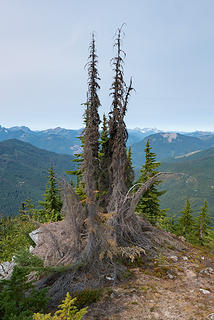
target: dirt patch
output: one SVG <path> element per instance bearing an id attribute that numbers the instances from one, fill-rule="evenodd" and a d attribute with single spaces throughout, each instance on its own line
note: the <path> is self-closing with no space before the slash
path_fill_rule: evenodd
<path id="1" fill-rule="evenodd" d="M 117 320 L 121 319 L 126 320 L 136 319 L 151 320 L 200 320 L 211 319 L 214 314 L 214 260 L 208 256 L 204 256 L 201 251 L 190 247 L 185 253 L 177 252 L 173 254 L 177 256 L 177 260 L 169 255 L 161 256 L 154 264 L 151 269 L 135 268 L 131 270 L 136 278 L 118 286 L 112 287 L 112 292 L 100 302 L 90 307 L 88 313 L 84 319 Z M 156 268 L 165 270 L 164 272 L 157 275 Z"/>

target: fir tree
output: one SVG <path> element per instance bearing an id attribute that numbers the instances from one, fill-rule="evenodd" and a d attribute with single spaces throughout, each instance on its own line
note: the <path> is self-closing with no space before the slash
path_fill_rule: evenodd
<path id="1" fill-rule="evenodd" d="M 161 210 L 160 207 L 160 201 L 159 197 L 163 194 L 165 193 L 165 191 L 161 191 L 161 192 L 157 190 L 157 186 L 162 182 L 160 181 L 156 181 L 151 187 L 143 196 L 140 200 L 137 206 L 136 211 L 140 214 L 145 216 L 152 224 L 156 224 L 158 220 L 160 217 L 165 215 L 166 214 L 166 210 Z M 150 142 L 148 138 L 146 145 L 145 152 L 145 163 L 142 167 L 141 171 L 141 175 L 137 182 L 138 183 L 144 183 L 149 179 L 157 174 L 158 172 L 157 168 L 160 166 L 160 162 L 156 162 L 156 154 L 151 151 L 152 147 L 150 146 Z"/>
<path id="2" fill-rule="evenodd" d="M 191 213 L 192 213 L 192 210 L 190 204 L 190 202 L 187 198 L 185 207 L 183 211 L 181 211 L 182 215 L 179 219 L 179 231 L 180 235 L 184 236 L 187 240 L 191 241 L 193 237 L 194 227 L 194 219 Z"/>
<path id="3" fill-rule="evenodd" d="M 25 201 L 21 203 L 21 208 L 19 209 L 19 213 L 21 214 L 28 215 L 32 217 L 32 216 L 34 212 L 35 207 L 33 203 L 33 200 L 31 199 L 26 199 Z"/>
<path id="4" fill-rule="evenodd" d="M 61 220 L 61 216 L 60 212 L 62 207 L 62 202 L 60 198 L 60 194 L 59 190 L 57 187 L 57 185 L 54 170 L 53 165 L 51 160 L 51 165 L 50 169 L 48 169 L 49 176 L 48 181 L 44 195 L 44 199 L 43 201 L 39 201 L 39 203 L 43 208 L 38 212 L 40 217 L 42 221 L 57 221 Z"/>
<path id="5" fill-rule="evenodd" d="M 26 268 L 15 265 L 12 275 L 10 279 L 0 281 L 0 320 L 31 320 L 34 312 L 37 312 L 42 309 L 43 311 L 47 305 L 48 299 L 46 295 L 48 289 L 42 289 L 38 290 L 33 284 L 34 281 L 29 281 L 29 274 Z"/>
<path id="6" fill-rule="evenodd" d="M 132 160 L 132 155 L 131 146 L 129 146 L 128 151 L 127 157 L 128 159 L 127 176 L 127 186 L 130 188 L 132 185 L 134 178 L 134 174 Z"/>
<path id="7" fill-rule="evenodd" d="M 83 152 L 78 153 L 74 154 L 75 158 L 74 160 L 71 160 L 77 164 L 77 166 L 76 170 L 68 171 L 65 172 L 70 175 L 75 177 L 75 181 L 74 182 L 72 178 L 71 181 L 71 185 L 75 187 L 75 191 L 82 201 L 83 200 L 86 198 L 85 189 L 85 185 L 83 179 Z M 88 99 L 88 92 L 87 94 L 87 99 L 85 103 L 82 103 L 82 105 L 86 106 L 86 108 L 83 117 L 84 120 L 83 121 L 86 129 L 88 122 L 88 104 L 89 106 Z M 84 130 L 81 135 L 77 138 L 79 138 L 81 142 L 81 149 L 84 150 Z"/>
<path id="8" fill-rule="evenodd" d="M 99 153 L 100 159 L 105 155 L 105 149 L 106 143 L 107 143 L 109 139 L 108 134 L 107 119 L 105 115 L 105 113 L 103 116 L 102 129 L 100 143 L 100 155 Z"/>
<path id="9" fill-rule="evenodd" d="M 195 234 L 197 238 L 197 242 L 198 240 L 201 245 L 205 245 L 204 244 L 208 235 L 208 232 L 210 228 L 209 226 L 210 222 L 210 217 L 209 217 L 207 212 L 208 208 L 208 204 L 207 201 L 204 201 L 204 206 L 202 207 L 198 217 L 197 216 Z"/>

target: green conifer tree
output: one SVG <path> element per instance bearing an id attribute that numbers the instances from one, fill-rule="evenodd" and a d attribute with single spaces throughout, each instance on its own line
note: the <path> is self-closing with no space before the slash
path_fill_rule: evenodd
<path id="1" fill-rule="evenodd" d="M 19 209 L 19 213 L 21 214 L 28 215 L 32 217 L 32 216 L 34 212 L 35 207 L 33 203 L 33 200 L 31 199 L 26 199 L 25 201 L 21 203 L 21 208 Z"/>
<path id="2" fill-rule="evenodd" d="M 85 189 L 85 185 L 83 179 L 83 165 L 82 167 L 83 159 L 83 152 L 81 152 L 74 154 L 75 158 L 75 159 L 71 161 L 77 163 L 77 167 L 76 170 L 68 171 L 66 171 L 66 173 L 74 177 L 75 177 L 75 182 L 74 179 L 71 179 L 71 184 L 74 185 L 76 193 L 77 193 L 81 200 L 83 200 L 87 197 L 86 196 L 84 189 Z M 87 95 L 87 99 L 85 103 L 81 103 L 86 107 L 86 109 L 83 116 L 83 120 L 85 127 L 87 127 L 88 121 L 88 108 L 89 104 L 88 99 L 88 92 Z M 79 138 L 81 142 L 81 148 L 83 151 L 84 147 L 84 130 L 81 135 L 77 138 Z"/>
<path id="3" fill-rule="evenodd" d="M 105 154 L 105 147 L 107 142 L 109 138 L 108 136 L 107 119 L 104 113 L 103 118 L 102 127 L 100 143 L 100 155 L 99 153 L 100 160 Z"/>
<path id="4" fill-rule="evenodd" d="M 189 198 L 188 200 L 187 198 L 185 207 L 183 211 L 181 211 L 182 215 L 179 219 L 179 227 L 178 225 L 180 235 L 184 236 L 188 241 L 191 241 L 193 239 L 194 227 L 195 226 L 194 224 L 195 222 L 193 217 L 191 213 L 192 213 L 192 209 L 191 208 Z"/>
<path id="5" fill-rule="evenodd" d="M 108 168 L 109 148 L 109 139 L 107 121 L 105 114 L 103 116 L 102 128 L 100 138 L 100 148 L 99 155 L 100 173 L 98 181 L 99 197 L 99 203 L 100 207 L 102 207 L 104 211 L 106 210 L 106 206 L 105 197 L 109 187 L 109 177 Z"/>
<path id="6" fill-rule="evenodd" d="M 127 186 L 130 188 L 132 185 L 134 178 L 134 174 L 132 160 L 132 155 L 131 146 L 129 146 L 128 150 L 127 159 L 128 157 L 127 175 Z"/>
<path id="7" fill-rule="evenodd" d="M 202 245 L 206 242 L 206 238 L 208 235 L 210 227 L 209 226 L 211 220 L 209 216 L 207 211 L 208 209 L 208 205 L 207 201 L 204 201 L 204 206 L 202 207 L 198 217 L 197 217 L 195 229 L 196 232 L 195 233 L 197 241 Z"/>
<path id="8" fill-rule="evenodd" d="M 48 181 L 44 195 L 44 199 L 43 201 L 39 201 L 39 203 L 43 208 L 37 211 L 39 214 L 40 219 L 45 222 L 46 221 L 57 221 L 61 220 L 61 216 L 60 212 L 62 207 L 62 202 L 60 198 L 60 194 L 59 190 L 57 186 L 54 170 L 53 165 L 51 160 L 51 165 L 50 169 L 48 169 L 49 176 Z"/>
<path id="9" fill-rule="evenodd" d="M 166 192 L 164 191 L 159 191 L 157 190 L 157 186 L 162 182 L 160 181 L 156 181 L 153 185 L 143 196 L 140 200 L 137 206 L 136 211 L 140 214 L 146 217 L 151 223 L 155 225 L 160 217 L 161 216 L 165 216 L 166 214 L 166 210 L 161 210 L 160 207 L 160 201 L 159 197 Z M 138 183 L 144 183 L 153 176 L 158 173 L 158 172 L 157 168 L 160 166 L 160 162 L 156 162 L 156 154 L 151 151 L 152 147 L 150 145 L 149 139 L 148 139 L 146 144 L 145 153 L 145 163 L 142 167 L 141 171 L 141 175 L 137 182 Z"/>

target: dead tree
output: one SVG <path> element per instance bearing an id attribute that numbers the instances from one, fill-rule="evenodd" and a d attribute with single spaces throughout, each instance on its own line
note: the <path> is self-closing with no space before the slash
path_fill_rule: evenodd
<path id="1" fill-rule="evenodd" d="M 143 228 L 146 222 L 135 214 L 135 209 L 139 200 L 155 181 L 167 177 L 170 173 L 159 173 L 141 185 L 135 193 L 131 192 L 130 185 L 130 162 L 127 156 L 126 144 L 128 136 L 124 119 L 127 109 L 128 101 L 132 88 L 132 80 L 127 88 L 123 78 L 123 59 L 124 53 L 121 48 L 121 27 L 117 34 L 115 45 L 117 52 L 116 56 L 112 61 L 114 73 L 114 78 L 111 89 L 112 103 L 112 109 L 109 114 L 108 129 L 108 135 L 105 140 L 105 149 L 101 148 L 104 162 L 100 161 L 99 130 L 100 120 L 98 110 L 100 103 L 98 95 L 99 85 L 99 77 L 97 69 L 97 59 L 94 35 L 92 39 L 88 64 L 88 91 L 87 114 L 87 124 L 83 134 L 84 141 L 83 160 L 81 170 L 85 188 L 86 200 L 81 201 L 71 185 L 65 184 L 63 189 L 65 218 L 68 222 L 73 236 L 73 247 L 62 261 L 66 265 L 70 264 L 70 272 L 59 276 L 52 287 L 51 295 L 59 295 L 59 286 L 61 297 L 69 290 L 82 289 L 84 280 L 89 286 L 89 279 L 104 279 L 107 274 L 114 274 L 114 280 L 119 274 L 122 266 L 118 261 L 118 256 L 131 257 L 132 261 L 135 256 L 149 254 L 154 251 L 153 240 L 145 235 Z M 106 196 L 101 198 L 99 187 L 103 176 L 102 170 L 106 170 L 105 180 Z M 81 265 L 81 270 L 77 268 Z"/>
<path id="2" fill-rule="evenodd" d="M 132 248 L 136 246 L 137 250 L 149 250 L 151 246 L 144 236 L 142 230 L 142 220 L 139 220 L 135 213 L 135 208 L 138 202 L 139 194 L 142 195 L 159 177 L 159 175 L 152 178 L 133 195 L 129 193 L 130 181 L 130 162 L 127 155 L 126 143 L 128 135 L 124 119 L 127 109 L 128 101 L 132 88 L 132 80 L 127 88 L 123 76 L 123 57 L 125 54 L 121 48 L 121 27 L 118 31 L 115 43 L 116 55 L 112 60 L 114 74 L 114 78 L 111 89 L 112 103 L 112 109 L 109 115 L 108 128 L 109 134 L 109 138 L 105 140 L 105 149 L 103 153 L 108 176 L 108 183 L 104 184 L 108 187 L 105 199 L 105 210 L 99 206 L 101 197 L 97 189 L 102 175 L 99 157 L 99 128 L 100 120 L 98 112 L 100 101 L 98 96 L 99 84 L 98 85 L 99 77 L 97 69 L 97 59 L 94 35 L 92 37 L 88 66 L 88 91 L 87 114 L 87 124 L 84 131 L 84 143 L 82 171 L 85 188 L 86 199 L 84 204 L 86 219 L 86 228 L 87 240 L 79 256 L 79 261 L 98 267 L 98 265 L 108 267 L 112 262 L 114 256 L 117 256 L 122 248 L 128 248 L 131 244 Z M 72 222 L 75 232 L 81 229 L 81 226 L 75 226 L 74 218 Z M 76 234 L 74 238 L 76 243 L 81 240 Z M 73 192 L 69 191 L 73 198 L 74 198 Z"/>
<path id="3" fill-rule="evenodd" d="M 125 54 L 121 47 L 121 36 L 122 28 L 119 28 L 117 34 L 114 46 L 116 49 L 116 55 L 111 61 L 113 66 L 114 76 L 110 94 L 113 98 L 112 105 L 112 109 L 109 114 L 109 164 L 108 168 L 109 176 L 108 205 L 108 211 L 117 211 L 118 206 L 130 187 L 128 182 L 129 178 L 128 176 L 131 170 L 127 154 L 126 144 L 128 137 L 126 126 L 124 120 L 126 114 L 129 96 L 132 90 L 132 78 L 128 87 L 126 85 L 124 78 L 123 66 Z"/>
<path id="4" fill-rule="evenodd" d="M 90 52 L 88 64 L 88 94 L 87 117 L 87 125 L 84 131 L 84 139 L 83 162 L 82 169 L 83 175 L 83 179 L 85 186 L 86 202 L 85 202 L 87 218 L 88 241 L 83 254 L 85 260 L 96 263 L 97 257 L 99 253 L 100 249 L 99 249 L 102 242 L 101 229 L 99 224 L 97 223 L 98 219 L 97 194 L 99 171 L 99 128 L 100 120 L 98 110 L 100 103 L 98 95 L 98 91 L 100 88 L 98 81 L 100 80 L 97 68 L 97 59 L 94 34 L 93 33 L 90 48 Z"/>

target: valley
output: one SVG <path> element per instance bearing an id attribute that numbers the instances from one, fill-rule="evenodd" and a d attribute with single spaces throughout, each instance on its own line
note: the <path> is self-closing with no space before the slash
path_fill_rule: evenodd
<path id="1" fill-rule="evenodd" d="M 16 139 L 11 139 L 0 142 L 0 213 L 4 215 L 9 215 L 13 216 L 18 214 L 18 211 L 21 207 L 21 203 L 28 199 L 32 199 L 35 206 L 40 199 L 41 201 L 47 182 L 48 170 L 52 160 L 57 176 L 61 178 L 65 177 L 65 171 L 76 168 L 72 161 L 74 157 L 70 155 L 64 155 L 36 148 L 30 144 Z"/>
<path id="2" fill-rule="evenodd" d="M 27 199 L 32 199 L 35 204 L 40 200 L 44 192 L 47 181 L 47 170 L 52 159 L 58 176 L 65 176 L 65 171 L 70 170 L 74 170 L 75 166 L 73 154 L 77 153 L 81 151 L 80 144 L 78 137 L 81 133 L 82 129 L 76 130 L 69 130 L 61 128 L 50 129 L 41 131 L 33 131 L 26 127 L 13 127 L 9 129 L 0 127 L 0 212 L 4 215 L 16 215 L 20 207 L 21 203 Z M 186 134 L 180 133 L 165 133 L 155 129 L 137 129 L 128 129 L 129 137 L 127 145 L 131 145 L 133 166 L 137 178 L 140 169 L 145 160 L 145 154 L 144 150 L 147 139 L 149 138 L 152 150 L 157 155 L 156 159 L 161 162 L 160 171 L 179 172 L 183 172 L 184 176 L 177 178 L 163 181 L 160 186 L 160 190 L 168 190 L 165 194 L 160 197 L 160 204 L 163 209 L 169 208 L 169 215 L 179 215 L 184 206 L 187 196 L 190 200 L 195 215 L 200 209 L 204 200 L 208 200 L 208 207 L 210 215 L 214 217 L 214 134 L 211 132 L 202 132 L 198 131 Z"/>

